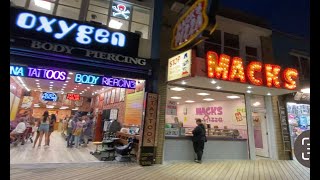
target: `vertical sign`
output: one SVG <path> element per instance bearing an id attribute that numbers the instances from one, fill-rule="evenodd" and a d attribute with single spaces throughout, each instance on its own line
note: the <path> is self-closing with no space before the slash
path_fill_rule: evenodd
<path id="1" fill-rule="evenodd" d="M 156 127 L 158 110 L 158 100 L 159 98 L 157 94 L 149 93 L 147 93 L 146 98 L 145 116 L 143 126 L 142 140 L 139 157 L 139 161 L 140 165 L 145 166 L 149 166 L 153 164 L 154 159 L 155 155 L 154 151 L 155 147 Z"/>
<path id="2" fill-rule="evenodd" d="M 149 93 L 148 92 L 147 98 L 147 102 L 145 119 L 144 124 L 143 142 L 142 146 L 147 147 L 153 147 L 155 143 L 155 129 L 157 118 L 157 108 L 158 96 L 157 94 Z"/>

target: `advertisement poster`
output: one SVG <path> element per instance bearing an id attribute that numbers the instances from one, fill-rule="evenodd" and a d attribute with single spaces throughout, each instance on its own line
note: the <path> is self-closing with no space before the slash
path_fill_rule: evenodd
<path id="1" fill-rule="evenodd" d="M 167 106 L 167 112 L 166 110 L 167 114 L 168 115 L 177 115 L 177 102 L 173 101 L 168 101 Z"/>
<path id="2" fill-rule="evenodd" d="M 107 100 L 107 104 L 110 104 L 111 98 L 111 91 L 108 91 Z"/>
<path id="3" fill-rule="evenodd" d="M 246 125 L 246 112 L 245 107 L 236 107 L 235 111 L 234 109 L 233 120 L 236 125 Z"/>
<path id="4" fill-rule="evenodd" d="M 107 90 L 104 94 L 104 103 L 106 106 L 107 102 L 108 94 Z"/>
<path id="5" fill-rule="evenodd" d="M 191 50 L 187 50 L 189 51 L 184 52 L 173 57 L 168 60 L 168 79 L 166 80 L 170 81 L 178 79 L 192 75 L 191 74 Z"/>
<path id="6" fill-rule="evenodd" d="M 24 96 L 22 101 L 21 108 L 25 108 L 26 109 L 31 108 L 33 100 L 33 97 L 31 96 Z"/>
<path id="7" fill-rule="evenodd" d="M 120 90 L 120 102 L 124 102 L 125 100 L 126 89 L 122 88 Z"/>
<path id="8" fill-rule="evenodd" d="M 120 88 L 116 88 L 115 97 L 115 103 L 121 102 L 120 101 Z"/>
<path id="9" fill-rule="evenodd" d="M 116 91 L 117 90 L 113 89 L 111 95 L 111 99 L 110 103 L 113 104 L 115 101 Z"/>

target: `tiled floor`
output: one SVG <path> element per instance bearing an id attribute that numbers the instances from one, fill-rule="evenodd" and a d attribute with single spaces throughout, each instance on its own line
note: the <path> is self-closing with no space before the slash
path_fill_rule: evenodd
<path id="1" fill-rule="evenodd" d="M 57 132 L 52 135 L 51 146 L 47 148 L 42 147 L 33 149 L 30 142 L 23 146 L 11 147 L 10 154 L 11 166 L 10 170 L 11 178 L 20 180 L 24 179 L 41 180 L 66 180 L 75 179 L 73 180 L 97 179 L 101 180 L 108 179 L 134 180 L 147 179 L 160 179 L 171 180 L 175 179 L 216 180 L 232 179 L 239 180 L 299 180 L 310 179 L 310 169 L 303 167 L 296 161 L 280 161 L 264 159 L 259 159 L 254 161 L 248 160 L 224 160 L 204 162 L 200 164 L 188 161 L 170 162 L 166 162 L 161 165 L 155 165 L 147 167 L 142 167 L 134 163 L 104 162 L 100 162 L 89 153 L 94 147 L 83 148 L 75 149 L 77 148 L 68 149 L 63 138 L 60 133 Z"/>

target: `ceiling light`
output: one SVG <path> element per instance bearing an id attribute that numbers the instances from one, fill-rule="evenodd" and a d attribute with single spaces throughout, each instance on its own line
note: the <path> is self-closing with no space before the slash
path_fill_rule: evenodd
<path id="1" fill-rule="evenodd" d="M 64 92 L 61 92 L 61 94 L 64 94 Z"/>
<path id="2" fill-rule="evenodd" d="M 180 104 L 178 101 L 177 104 Z"/>
<path id="3" fill-rule="evenodd" d="M 94 95 L 94 93 L 91 94 Z"/>
<path id="4" fill-rule="evenodd" d="M 51 84 L 55 82 L 50 82 Z"/>
<path id="5" fill-rule="evenodd" d="M 54 85 L 49 85 L 52 86 Z"/>
<path id="6" fill-rule="evenodd" d="M 81 94 L 83 93 L 78 93 Z"/>
<path id="7" fill-rule="evenodd" d="M 21 81 L 22 81 L 21 77 L 17 77 L 18 80 Z"/>
<path id="8" fill-rule="evenodd" d="M 170 88 L 170 90 L 177 91 L 181 91 L 186 90 L 184 88 L 176 87 L 172 88 Z"/>
<path id="9" fill-rule="evenodd" d="M 74 88 L 75 91 L 77 88 Z"/>
<path id="10" fill-rule="evenodd" d="M 90 87 L 88 87 L 86 88 L 90 89 Z"/>
<path id="11" fill-rule="evenodd" d="M 65 81 L 67 83 L 70 81 Z"/>
<path id="12" fill-rule="evenodd" d="M 34 0 L 35 5 L 42 8 L 50 11 L 51 9 L 51 3 L 43 0 Z"/>
<path id="13" fill-rule="evenodd" d="M 46 105 L 46 109 L 47 108 L 51 109 L 55 107 L 52 105 Z"/>
<path id="14" fill-rule="evenodd" d="M 119 21 L 117 21 L 113 19 L 111 19 L 111 21 L 109 23 L 109 27 L 112 28 L 116 29 L 120 29 L 123 24 L 124 23 L 122 23 Z"/>
<path id="15" fill-rule="evenodd" d="M 302 91 L 300 92 L 305 93 L 310 93 L 310 88 L 305 88 L 300 90 Z"/>
<path id="16" fill-rule="evenodd" d="M 252 89 L 252 87 L 250 86 L 246 87 L 249 89 Z"/>
<path id="17" fill-rule="evenodd" d="M 65 86 L 68 84 L 63 84 Z"/>
<path id="18" fill-rule="evenodd" d="M 214 80 L 211 81 L 212 84 L 216 84 L 217 82 Z"/>
<path id="19" fill-rule="evenodd" d="M 175 97 L 171 97 L 171 99 L 181 99 L 181 97 L 179 97 L 173 96 Z"/>
<path id="20" fill-rule="evenodd" d="M 180 83 L 183 85 L 187 84 L 187 82 L 183 81 Z"/>
<path id="21" fill-rule="evenodd" d="M 69 77 L 67 77 L 67 79 L 72 79 Z"/>
<path id="22" fill-rule="evenodd" d="M 258 106 L 262 104 L 260 102 L 256 102 L 252 104 L 254 105 L 252 106 Z"/>
<path id="23" fill-rule="evenodd" d="M 79 83 L 77 84 L 81 84 L 83 83 Z"/>
<path id="24" fill-rule="evenodd" d="M 192 103 L 196 101 L 188 100 L 184 102 L 191 103 Z"/>
<path id="25" fill-rule="evenodd" d="M 71 110 L 78 110 L 80 108 L 77 107 L 73 109 Z"/>
<path id="26" fill-rule="evenodd" d="M 84 91 L 87 91 L 87 89 L 84 89 Z"/>
<path id="27" fill-rule="evenodd" d="M 95 85 L 90 85 L 93 86 Z"/>
<path id="28" fill-rule="evenodd" d="M 34 80 L 38 82 L 39 80 L 38 79 Z"/>
<path id="29" fill-rule="evenodd" d="M 71 91 L 74 92 L 74 90 Z"/>
<path id="30" fill-rule="evenodd" d="M 221 89 L 223 87 L 217 86 L 216 89 Z"/>
<path id="31" fill-rule="evenodd" d="M 266 94 L 270 96 L 271 94 L 272 93 L 268 93 Z"/>
<path id="32" fill-rule="evenodd" d="M 202 100 L 206 101 L 213 101 L 215 99 L 209 98 L 206 98 Z"/>
<path id="33" fill-rule="evenodd" d="M 248 93 L 249 93 L 253 92 L 250 90 L 245 91 Z"/>
<path id="34" fill-rule="evenodd" d="M 241 97 L 233 95 L 231 96 L 227 96 L 227 98 L 232 99 L 237 99 Z"/>
<path id="35" fill-rule="evenodd" d="M 74 73 L 70 72 L 68 73 L 71 75 Z"/>
<path id="36" fill-rule="evenodd" d="M 35 83 L 39 85 L 41 83 Z"/>
<path id="37" fill-rule="evenodd" d="M 197 95 L 204 96 L 210 95 L 211 94 L 205 93 L 197 93 Z"/>

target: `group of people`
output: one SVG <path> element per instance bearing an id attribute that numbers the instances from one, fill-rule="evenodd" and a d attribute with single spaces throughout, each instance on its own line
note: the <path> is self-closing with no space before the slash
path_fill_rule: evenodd
<path id="1" fill-rule="evenodd" d="M 50 117 L 48 111 L 45 111 L 40 119 L 38 119 L 35 123 L 35 131 L 37 132 L 33 147 L 33 149 L 36 145 L 38 140 L 39 140 L 38 145 L 38 147 L 40 147 L 42 142 L 43 136 L 45 136 L 45 147 L 49 147 L 50 143 L 50 137 L 52 133 L 54 130 L 54 123 L 55 123 L 57 119 L 55 114 L 51 114 L 51 116 Z"/>
<path id="2" fill-rule="evenodd" d="M 83 147 L 86 147 L 88 143 L 89 139 L 92 135 L 92 132 L 94 121 L 93 122 L 94 116 L 91 114 L 89 114 L 81 115 L 81 113 L 77 113 L 67 121 L 67 147 L 72 149 L 73 145 L 77 148 L 79 148 L 80 145 L 83 141 Z"/>

